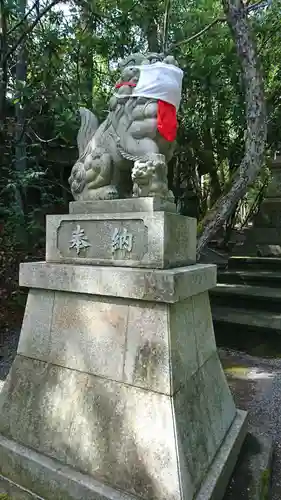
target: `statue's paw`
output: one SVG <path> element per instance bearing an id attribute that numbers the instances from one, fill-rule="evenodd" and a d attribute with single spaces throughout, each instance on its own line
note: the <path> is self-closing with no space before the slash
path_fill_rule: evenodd
<path id="1" fill-rule="evenodd" d="M 88 189 L 84 194 L 84 198 L 82 198 L 86 201 L 95 200 L 103 200 L 118 199 L 119 197 L 118 191 L 116 187 L 113 185 L 107 185 L 109 186 L 105 186 L 98 188 L 92 189 Z"/>
<path id="2" fill-rule="evenodd" d="M 175 197 L 172 191 L 170 190 L 169 190 L 167 199 L 168 199 L 169 202 L 175 203 Z"/>

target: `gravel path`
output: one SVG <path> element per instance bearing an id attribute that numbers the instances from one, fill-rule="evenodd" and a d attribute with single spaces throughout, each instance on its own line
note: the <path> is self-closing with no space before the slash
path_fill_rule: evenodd
<path id="1" fill-rule="evenodd" d="M 219 349 L 220 357 L 227 374 L 228 381 L 236 403 L 236 406 L 249 412 L 250 423 L 255 426 L 260 427 L 264 433 L 271 435 L 274 441 L 274 455 L 272 485 L 272 500 L 281 500 L 281 412 L 280 408 L 281 402 L 281 359 L 267 359 L 255 357 L 236 351 L 223 349 Z M 1 340 L 0 347 L 0 391 L 11 365 L 15 356 L 19 337 L 19 331 L 12 331 Z"/>
<path id="2" fill-rule="evenodd" d="M 272 480 L 272 495 L 271 500 L 281 500 L 281 413 L 280 409 L 281 399 L 281 359 L 265 359 L 251 356 L 238 352 L 220 349 L 220 355 L 222 363 L 227 372 L 227 378 L 235 400 L 236 406 L 249 412 L 250 424 L 261 429 L 261 432 L 267 433 L 273 438 L 274 446 L 274 454 Z"/>

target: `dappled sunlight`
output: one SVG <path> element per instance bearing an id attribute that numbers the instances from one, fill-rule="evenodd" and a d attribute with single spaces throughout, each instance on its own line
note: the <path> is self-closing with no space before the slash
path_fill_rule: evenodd
<path id="1" fill-rule="evenodd" d="M 235 289 L 242 288 L 244 289 L 251 288 L 253 287 L 250 285 L 244 285 L 232 283 L 218 283 L 216 286 L 216 288 L 231 288 Z"/>
<path id="2" fill-rule="evenodd" d="M 225 370 L 226 375 L 232 378 L 250 380 L 254 380 L 271 379 L 274 377 L 274 373 L 268 372 L 263 370 L 256 367 L 231 366 L 233 367 L 231 367 L 225 368 L 224 372 Z"/>
<path id="3" fill-rule="evenodd" d="M 152 393 L 131 388 L 131 392 L 124 417 L 124 427 L 132 435 L 139 460 L 145 467 L 154 486 L 155 492 L 158 492 L 157 499 L 161 491 L 164 498 L 173 498 L 177 496 L 178 492 L 178 485 L 176 469 L 177 460 L 173 424 L 172 406 L 168 398 L 163 395 Z"/>
<path id="4" fill-rule="evenodd" d="M 150 497 L 156 498 L 165 488 L 165 497 L 174 496 L 177 486 L 171 463 L 175 466 L 177 462 L 176 456 L 170 458 L 169 451 L 176 449 L 172 439 L 173 431 L 166 426 L 172 423 L 172 415 L 164 417 L 168 410 L 171 414 L 171 407 L 161 402 L 166 397 L 152 394 L 152 405 L 148 400 L 148 393 L 112 380 L 117 375 L 116 360 L 120 354 L 120 341 L 125 334 L 128 313 L 126 305 L 115 299 L 113 305 L 111 298 L 103 301 L 99 298 L 82 295 L 72 303 L 72 296 L 65 295 L 64 300 L 60 300 L 54 308 L 52 339 L 50 343 L 53 347 L 59 365 L 53 364 L 46 366 L 46 375 L 40 386 L 40 391 L 36 403 L 37 412 L 40 419 L 41 451 L 91 476 L 116 488 L 140 495 L 147 491 Z M 108 378 L 103 375 L 99 376 L 88 372 L 103 373 L 111 367 L 112 372 Z M 51 363 L 55 363 L 50 355 Z"/>
<path id="5" fill-rule="evenodd" d="M 48 427 L 54 434 L 59 433 L 59 441 L 63 448 L 66 449 L 66 454 L 73 449 L 73 455 L 78 458 L 80 462 L 87 461 L 89 456 L 93 457 L 93 452 L 95 449 L 95 458 L 98 462 L 101 458 L 99 452 L 99 446 L 94 446 L 93 443 L 99 443 L 100 435 L 98 426 L 92 425 L 88 420 L 88 415 L 83 412 L 83 399 L 87 385 L 87 381 L 81 384 L 77 380 L 76 372 L 68 369 L 66 372 L 57 367 L 57 379 L 56 384 L 51 389 L 44 392 L 41 401 L 41 415 Z M 76 347 L 76 356 L 79 355 Z M 93 400 L 93 411 L 95 406 Z M 77 464 L 72 463 L 73 467 Z"/>

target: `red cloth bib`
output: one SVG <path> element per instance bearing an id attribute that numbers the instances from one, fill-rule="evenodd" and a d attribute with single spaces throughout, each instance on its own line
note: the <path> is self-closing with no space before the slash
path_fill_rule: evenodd
<path id="1" fill-rule="evenodd" d="M 176 113 L 176 108 L 172 104 L 159 100 L 158 103 L 157 126 L 159 132 L 167 141 L 172 142 L 176 139 L 178 125 Z"/>
<path id="2" fill-rule="evenodd" d="M 123 82 L 119 83 L 116 83 L 115 88 L 119 89 L 120 88 L 123 86 L 125 86 L 136 87 L 136 83 L 130 82 Z"/>

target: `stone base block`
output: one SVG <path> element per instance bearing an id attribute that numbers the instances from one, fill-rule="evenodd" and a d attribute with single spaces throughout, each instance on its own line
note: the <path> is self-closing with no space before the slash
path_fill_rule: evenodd
<path id="1" fill-rule="evenodd" d="M 160 212 L 177 213 L 176 205 L 173 203 L 157 197 L 142 197 L 140 198 L 134 198 L 111 200 L 101 200 L 82 202 L 84 201 L 78 201 L 70 202 L 69 207 L 69 214 L 110 214 L 134 212 L 148 212 L 146 213 Z"/>
<path id="2" fill-rule="evenodd" d="M 53 290 L 81 294 L 126 298 L 155 302 L 174 303 L 181 301 L 215 287 L 216 283 L 216 266 L 211 264 L 199 264 L 168 270 L 149 270 L 133 268 L 117 267 L 112 268 L 108 266 L 104 267 L 42 262 L 20 264 L 20 275 L 19 280 L 20 286 L 38 289 Z"/>
<path id="3" fill-rule="evenodd" d="M 50 262 L 57 262 L 98 265 L 158 268 L 162 269 L 193 264 L 196 262 L 196 219 L 162 211 L 153 213 L 139 212 L 100 214 L 83 214 L 53 215 L 47 216 L 46 251 L 46 260 Z"/>
<path id="4" fill-rule="evenodd" d="M 130 500 L 221 500 L 244 436 L 245 414 L 237 413 L 217 352 L 207 288 L 215 281 L 215 266 L 199 265 L 165 271 L 69 265 L 42 263 L 22 266 L 21 281 L 26 277 L 25 284 L 33 285 L 28 298 L 17 355 L 1 392 L 0 403 L 0 434 L 3 440 L 37 452 L 40 461 L 47 459 L 56 461 L 56 474 L 72 470 L 73 485 L 61 490 L 66 480 L 48 479 L 48 473 L 37 468 L 32 481 L 29 470 L 7 458 L 0 460 L 0 475 L 47 500 L 73 498 L 72 490 L 77 492 L 75 498 L 99 500 L 119 499 Z M 76 489 L 84 482 L 76 479 L 81 474 L 94 484 L 80 494 Z"/>
<path id="5" fill-rule="evenodd" d="M 254 227 L 263 228 L 271 228 L 275 229 L 281 227 L 281 215 L 280 217 L 281 209 L 281 197 L 276 199 L 264 199 L 257 214 L 253 219 Z"/>
<path id="6" fill-rule="evenodd" d="M 253 219 L 253 225 L 244 230 L 245 237 L 244 242 L 240 242 L 235 245 L 231 255 L 239 255 L 269 257 L 281 257 L 281 247 L 280 243 L 281 239 L 281 198 L 265 198 L 262 203 L 258 212 Z"/>
<path id="7" fill-rule="evenodd" d="M 281 240 L 281 228 L 260 227 L 262 228 L 260 228 L 255 226 L 248 232 L 246 240 L 245 244 L 246 242 L 247 244 L 247 239 L 256 245 L 279 245 Z"/>
<path id="8" fill-rule="evenodd" d="M 0 437 L 0 469 L 6 476 L 0 474 L 0 491 L 9 493 L 16 500 L 81 500 L 135 500 L 139 498 L 114 489 L 97 481 L 90 477 L 80 473 L 73 469 L 45 456 L 3 437 Z M 236 417 L 211 466 L 206 478 L 195 497 L 184 496 L 184 500 L 221 500 L 226 486 L 229 480 L 239 452 L 246 433 L 246 416 L 245 412 L 238 411 Z M 171 500 L 168 496 L 161 500 Z M 154 497 L 145 497 L 150 500 Z"/>
<path id="9" fill-rule="evenodd" d="M 94 479 L 58 462 L 8 439 L 0 436 L 0 490 L 10 495 L 13 500 L 127 500 L 136 500 L 137 497 L 125 494 L 99 482 Z"/>
<path id="10" fill-rule="evenodd" d="M 236 244 L 232 252 L 232 256 L 239 256 L 268 257 L 281 257 L 281 247 L 280 243 L 281 239 L 281 229 L 277 228 L 261 227 L 262 228 L 254 227 L 250 229 L 248 229 L 245 240 L 242 244 L 240 243 Z"/>
<path id="11" fill-rule="evenodd" d="M 213 471 L 203 490 L 214 489 L 216 484 L 211 485 L 216 467 L 216 458 L 237 417 L 237 413 L 216 352 L 215 352 L 195 374 L 172 396 L 132 386 L 17 355 L 1 393 L 0 408 L 0 431 L 2 436 L 90 476 L 100 483 L 109 485 L 112 489 L 147 500 L 192 500 L 208 478 L 209 469 Z M 0 465 L 0 474 L 17 483 L 13 474 L 19 474 L 20 468 L 12 464 L 8 470 L 6 460 Z M 37 483 L 30 484 L 20 481 L 20 485 L 48 499 L 58 498 L 39 491 Z M 220 472 L 216 473 L 219 478 L 227 461 L 224 456 L 219 461 Z M 212 498 L 211 494 L 200 498 Z"/>
<path id="12" fill-rule="evenodd" d="M 97 481 L 134 498 L 149 500 L 194 500 L 202 487 L 214 490 L 210 483 L 215 474 L 217 457 L 237 418 L 236 409 L 217 354 L 207 290 L 185 300 L 172 303 L 141 301 L 124 298 L 102 297 L 58 291 L 34 289 L 29 294 L 17 355 L 1 392 L 0 405 L 0 433 L 2 437 L 22 445 L 91 477 Z M 219 478 L 223 476 L 224 464 L 229 461 L 225 457 L 219 460 L 220 467 Z M 0 474 L 17 482 L 5 469 L 3 464 Z M 41 495 L 38 490 L 20 482 L 24 487 Z M 205 482 L 211 469 L 210 481 Z M 236 449 L 233 441 L 231 448 Z"/>
<path id="13" fill-rule="evenodd" d="M 84 294 L 47 290 L 31 289 L 28 298 L 18 348 L 18 352 L 21 356 L 100 377 L 164 394 L 172 395 L 205 364 L 208 359 L 216 353 L 216 347 L 209 299 L 207 291 L 198 294 L 181 301 L 170 304 L 134 300 L 126 298 L 100 297 Z"/>

